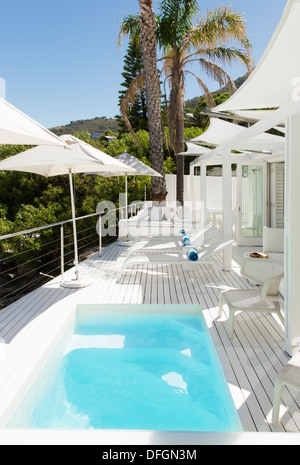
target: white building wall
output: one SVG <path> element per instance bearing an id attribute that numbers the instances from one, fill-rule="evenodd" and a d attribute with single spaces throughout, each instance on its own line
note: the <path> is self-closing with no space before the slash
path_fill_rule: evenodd
<path id="1" fill-rule="evenodd" d="M 222 177 L 212 176 L 207 176 L 207 209 L 223 209 L 223 184 Z M 194 189 L 192 193 L 190 190 L 190 176 L 186 174 L 185 178 L 184 201 L 201 200 L 201 176 L 194 176 Z M 176 175 L 166 175 L 167 188 L 168 194 L 167 199 L 167 203 L 170 204 L 176 202 Z M 234 177 L 232 178 L 233 200 L 233 210 L 236 206 L 237 192 L 237 185 L 236 178 Z"/>

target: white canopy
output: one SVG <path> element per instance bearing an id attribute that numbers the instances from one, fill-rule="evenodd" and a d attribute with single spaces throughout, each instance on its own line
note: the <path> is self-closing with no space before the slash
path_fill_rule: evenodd
<path id="1" fill-rule="evenodd" d="M 207 148 L 193 143 L 191 142 L 186 142 L 187 147 L 187 151 L 182 153 L 177 154 L 179 155 L 190 156 L 199 156 L 210 152 L 210 149 Z"/>
<path id="2" fill-rule="evenodd" d="M 245 127 L 216 118 L 211 118 L 210 126 L 207 131 L 200 136 L 192 140 L 195 142 L 207 143 L 208 145 L 219 146 L 226 144 L 232 140 L 238 140 L 232 148 L 245 152 L 257 152 L 261 151 L 270 152 L 276 151 L 283 152 L 285 148 L 285 141 L 284 137 L 274 135 L 265 133 L 264 132 L 252 138 L 247 138 L 241 142 L 238 139 L 239 136 L 245 134 L 247 130 Z M 215 154 L 218 149 L 212 153 Z"/>
<path id="3" fill-rule="evenodd" d="M 191 140 L 191 142 L 206 144 L 212 146 L 217 146 L 224 142 L 224 141 L 241 133 L 245 128 L 236 124 L 230 123 L 217 118 L 210 118 L 210 125 L 208 129 L 201 135 Z"/>
<path id="4" fill-rule="evenodd" d="M 250 111 L 244 110 L 246 111 L 236 111 L 232 112 L 232 115 L 237 117 L 237 119 L 250 122 L 255 123 L 263 119 L 265 119 L 273 115 L 275 110 L 248 110 Z M 285 123 L 284 122 L 279 125 L 274 125 L 274 129 L 284 134 L 286 133 Z"/>
<path id="5" fill-rule="evenodd" d="M 300 4 L 299 0 L 288 0 L 280 22 L 274 34 L 259 63 L 256 68 L 243 85 L 230 99 L 214 109 L 214 111 L 231 111 L 238 110 L 270 108 L 278 108 L 291 100 L 293 91 L 297 85 L 299 89 L 300 65 L 299 55 L 300 45 Z M 298 81 L 294 80 L 298 77 Z"/>
<path id="6" fill-rule="evenodd" d="M 46 177 L 69 174 L 70 169 L 72 173 L 83 173 L 92 170 L 99 170 L 106 172 L 122 173 L 124 169 L 136 175 L 136 171 L 132 168 L 124 166 L 121 162 L 71 135 L 64 135 L 58 139 L 70 148 L 51 146 L 39 146 L 21 153 L 0 162 L 0 170 L 8 170 L 29 172 L 41 175 Z"/>
<path id="7" fill-rule="evenodd" d="M 51 132 L 13 106 L 3 99 L 0 98 L 0 144 L 25 145 L 52 145 L 63 146 L 64 144 L 62 140 Z"/>
<path id="8" fill-rule="evenodd" d="M 231 115 L 236 116 L 242 118 L 240 119 L 246 121 L 251 122 L 256 122 L 270 115 L 270 113 L 274 110 L 242 110 L 240 111 L 234 111 L 229 114 L 229 118 L 230 116 Z M 226 118 L 225 115 L 224 118 Z"/>
<path id="9" fill-rule="evenodd" d="M 246 152 L 265 152 L 271 155 L 275 152 L 278 154 L 280 153 L 284 153 L 285 149 L 285 138 L 283 137 L 265 133 L 262 133 L 252 138 L 244 140 L 246 141 L 235 143 L 233 149 Z M 244 132 L 248 130 L 244 129 Z"/>

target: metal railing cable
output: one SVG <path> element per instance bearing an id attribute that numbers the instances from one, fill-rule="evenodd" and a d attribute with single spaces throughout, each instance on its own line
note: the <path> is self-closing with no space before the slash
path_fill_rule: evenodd
<path id="1" fill-rule="evenodd" d="M 61 281 L 66 267 L 73 266 L 74 262 L 74 252 L 73 233 L 68 232 L 73 223 L 71 219 L 0 236 L 0 243 L 2 243 L 2 252 L 0 260 L 0 309 L 20 297 L 42 285 L 50 279 L 61 275 Z M 102 250 L 102 238 L 99 238 L 98 232 L 96 228 L 97 223 L 101 218 L 101 213 L 95 213 L 76 218 L 76 222 L 83 222 L 83 229 L 78 230 L 78 245 L 80 252 L 84 251 L 93 246 L 98 246 L 100 255 Z M 47 233 L 54 238 L 44 242 Z M 86 221 L 91 221 L 96 220 L 93 225 L 86 225 Z M 26 245 L 28 249 L 22 250 Z"/>
<path id="2" fill-rule="evenodd" d="M 74 267 L 74 238 L 72 228 L 72 219 L 58 222 L 0 236 L 0 309 L 6 306 L 29 292 L 36 289 L 51 279 L 61 277 L 62 282 L 64 278 L 65 268 Z M 108 227 L 106 215 L 115 214 L 117 219 L 124 219 L 125 207 L 120 207 L 77 217 L 75 221 L 83 226 L 77 230 L 77 243 L 80 254 L 86 256 L 85 252 L 92 250 L 92 254 L 98 250 L 100 256 L 102 252 L 103 242 L 102 234 L 98 231 L 102 231 L 102 227 Z M 142 202 L 134 208 L 134 212 L 130 211 L 129 216 L 136 212 L 143 204 Z"/>
<path id="3" fill-rule="evenodd" d="M 36 251 L 39 249 L 33 248 L 26 251 L 12 255 L 13 256 L 6 257 L 2 260 L 6 262 L 18 258 L 21 256 L 34 251 Z M 3 274 L 7 274 L 10 273 L 18 267 L 18 265 L 16 264 L 9 269 L 0 272 L 0 279 Z M 57 238 L 56 240 L 50 242 L 46 244 L 44 244 L 40 247 L 38 248 L 42 249 L 42 248 L 58 242 Z M 44 254 L 40 255 L 39 256 L 40 259 L 48 255 L 49 255 L 49 251 Z M 36 258 L 32 258 L 34 259 L 27 260 L 26 263 L 29 264 L 32 262 L 36 261 Z M 55 249 L 59 251 L 59 248 Z"/>

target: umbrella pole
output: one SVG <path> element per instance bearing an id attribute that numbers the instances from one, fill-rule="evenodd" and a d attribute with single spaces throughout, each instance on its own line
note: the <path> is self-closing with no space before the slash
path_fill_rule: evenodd
<path id="1" fill-rule="evenodd" d="M 128 241 L 128 178 L 126 174 L 125 177 L 125 202 L 126 206 L 125 206 L 126 224 L 126 241 Z"/>
<path id="2" fill-rule="evenodd" d="M 76 269 L 76 280 L 79 280 L 79 266 L 78 253 L 77 232 L 76 222 L 75 203 L 74 192 L 72 174 L 71 170 L 69 170 L 70 193 L 71 197 L 72 215 L 73 228 L 74 244 L 74 252 L 75 256 L 74 260 Z"/>
<path id="3" fill-rule="evenodd" d="M 129 235 L 128 231 L 129 227 L 128 222 L 128 177 L 129 176 L 125 175 L 125 211 L 126 229 L 126 237 L 125 237 L 123 242 L 119 241 L 118 244 L 120 246 L 125 246 L 127 247 L 131 245 L 129 241 Z"/>
<path id="4" fill-rule="evenodd" d="M 126 173 L 125 176 L 125 211 L 126 229 L 126 236 L 124 239 L 124 241 L 118 241 L 118 245 L 124 247 L 128 247 L 132 244 L 129 242 L 128 225 L 128 177 Z M 122 215 L 123 217 L 123 212 Z"/>
<path id="5" fill-rule="evenodd" d="M 69 172 L 70 194 L 71 198 L 72 214 L 73 229 L 74 241 L 74 249 L 75 259 L 74 259 L 76 271 L 76 279 L 69 282 L 63 282 L 60 284 L 64 287 L 69 288 L 83 288 L 91 285 L 93 283 L 84 283 L 79 280 L 79 265 L 78 252 L 77 235 L 76 220 L 75 205 L 74 192 L 72 175 L 72 171 L 70 168 Z"/>

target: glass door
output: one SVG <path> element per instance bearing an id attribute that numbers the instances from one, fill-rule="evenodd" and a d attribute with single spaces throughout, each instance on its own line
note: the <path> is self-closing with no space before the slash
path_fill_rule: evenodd
<path id="1" fill-rule="evenodd" d="M 264 193 L 265 189 L 264 185 L 265 173 L 264 165 L 255 164 L 251 165 L 240 165 L 238 171 L 238 184 L 237 221 L 237 240 L 239 245 L 249 245 L 258 246 L 262 245 L 263 230 L 264 222 Z"/>

